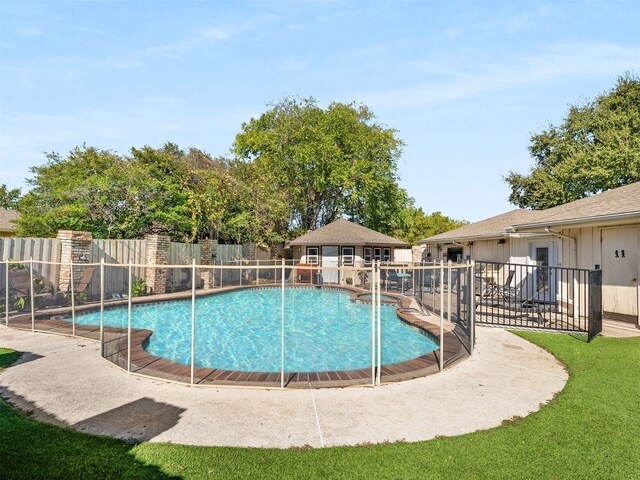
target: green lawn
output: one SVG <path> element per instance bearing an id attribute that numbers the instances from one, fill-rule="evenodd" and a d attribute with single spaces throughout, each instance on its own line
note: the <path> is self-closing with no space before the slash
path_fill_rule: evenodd
<path id="1" fill-rule="evenodd" d="M 520 333 L 523 337 L 546 348 L 567 365 L 571 377 L 564 391 L 541 411 L 498 428 L 462 436 L 417 443 L 319 449 L 274 450 L 183 446 L 149 443 L 134 445 L 108 438 L 92 436 L 38 423 L 0 400 L 0 478 L 94 478 L 98 479 L 119 478 L 397 478 L 607 479 L 634 479 L 640 477 L 640 338 L 626 339 L 598 338 L 590 344 L 570 336 L 538 333 Z M 16 361 L 17 354 L 0 348 L 0 368 Z"/>

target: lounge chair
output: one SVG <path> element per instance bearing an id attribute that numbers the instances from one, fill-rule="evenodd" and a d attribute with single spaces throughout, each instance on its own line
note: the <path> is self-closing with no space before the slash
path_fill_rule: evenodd
<path id="1" fill-rule="evenodd" d="M 516 287 L 512 287 L 511 284 L 515 276 L 516 270 L 510 270 L 508 275 L 505 280 L 504 284 L 501 286 L 496 286 L 497 291 L 497 295 L 505 301 L 509 303 L 513 302 L 517 302 L 521 300 L 520 295 L 520 289 Z"/>
<path id="2" fill-rule="evenodd" d="M 74 289 L 74 293 L 76 296 L 80 294 L 84 294 L 84 297 L 88 297 L 89 291 L 89 286 L 90 286 L 95 269 L 94 267 L 87 267 L 84 271 L 78 283 L 76 288 Z"/>

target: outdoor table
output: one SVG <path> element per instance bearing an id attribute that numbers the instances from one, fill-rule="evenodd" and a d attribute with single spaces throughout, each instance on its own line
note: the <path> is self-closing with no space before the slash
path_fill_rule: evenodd
<path id="1" fill-rule="evenodd" d="M 397 277 L 402 281 L 403 287 L 404 288 L 408 286 L 410 282 L 411 276 L 412 278 L 411 274 L 407 273 L 397 273 Z"/>

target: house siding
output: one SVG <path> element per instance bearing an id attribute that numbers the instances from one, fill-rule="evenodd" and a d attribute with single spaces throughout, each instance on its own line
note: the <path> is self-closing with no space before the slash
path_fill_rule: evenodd
<path id="1" fill-rule="evenodd" d="M 640 224 L 627 224 L 614 226 L 573 228 L 562 230 L 562 234 L 575 238 L 575 242 L 568 240 L 563 240 L 562 245 L 563 256 L 571 267 L 593 270 L 597 266 L 603 270 L 603 303 L 605 317 L 621 320 L 632 321 L 640 325 L 640 318 L 638 314 L 640 302 L 640 288 L 637 283 L 640 276 Z M 633 259 L 631 278 L 613 278 L 616 274 L 614 265 L 602 265 L 609 260 L 603 257 L 603 248 L 615 248 L 608 245 L 603 245 L 603 236 L 607 236 L 607 241 L 615 245 L 617 238 L 628 234 L 635 231 L 635 251 L 627 252 L 627 258 Z"/>
<path id="2" fill-rule="evenodd" d="M 498 240 L 493 240 L 479 241 L 473 242 L 470 253 L 469 254 L 472 259 L 482 259 L 487 261 L 504 263 L 509 261 L 510 247 L 510 240 L 506 239 L 504 243 L 498 243 Z"/>

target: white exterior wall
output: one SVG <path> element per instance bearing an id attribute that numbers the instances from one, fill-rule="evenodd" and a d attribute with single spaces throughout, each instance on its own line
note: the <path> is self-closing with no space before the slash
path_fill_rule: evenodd
<path id="1" fill-rule="evenodd" d="M 412 263 L 412 248 L 397 248 L 391 247 L 391 258 L 393 262 L 402 263 Z M 305 246 L 295 246 L 291 247 L 293 259 L 300 260 L 300 263 L 307 263 L 306 255 L 307 247 Z M 364 246 L 360 245 L 356 245 L 354 251 L 354 261 L 356 266 L 361 266 L 363 263 Z M 321 255 L 322 244 L 317 246 L 321 249 L 319 253 Z"/>
<path id="2" fill-rule="evenodd" d="M 555 260 L 550 262 L 550 266 L 562 266 L 562 254 L 558 237 L 548 236 L 539 236 L 541 237 L 529 238 L 510 238 L 510 253 L 509 258 L 511 263 L 530 265 L 534 264 L 532 257 L 532 245 L 538 243 L 550 243 L 553 245 Z"/>
<path id="3" fill-rule="evenodd" d="M 565 236 L 573 239 L 543 234 L 535 237 L 505 238 L 505 244 L 498 244 L 498 240 L 474 240 L 472 246 L 463 241 L 463 256 L 469 255 L 473 260 L 490 262 L 532 265 L 532 243 L 551 243 L 554 247 L 555 261 L 551 260 L 551 266 L 592 270 L 597 267 L 603 269 L 603 306 L 606 317 L 628 321 L 634 319 L 640 328 L 640 223 L 636 223 L 585 226 L 576 228 L 552 229 Z M 586 286 L 578 287 L 583 283 L 576 280 L 576 273 L 570 273 L 570 278 L 558 279 L 555 285 L 555 297 L 557 301 L 564 302 L 567 308 L 573 308 L 568 298 L 578 298 L 581 304 L 580 311 L 584 311 L 588 298 Z M 603 256 L 603 247 L 612 250 L 623 248 L 616 247 L 618 234 L 620 238 L 620 245 L 629 245 L 630 229 L 635 229 L 637 241 L 632 240 L 635 250 L 628 249 L 626 256 L 633 265 L 618 263 L 614 265 L 603 265 L 603 262 L 611 262 L 612 252 L 608 251 Z M 429 253 L 434 260 L 447 260 L 444 255 L 449 247 L 460 246 L 450 243 L 440 244 L 427 244 L 423 258 Z M 507 277 L 508 272 L 492 272 L 491 274 L 499 284 Z M 617 265 L 623 265 L 627 277 L 618 275 Z M 516 272 L 516 279 L 512 285 L 523 281 Z M 607 245 L 603 246 L 603 231 L 606 238 Z M 621 259 L 614 258 L 615 262 L 625 262 Z M 578 274 L 584 279 L 585 274 Z"/>
<path id="4" fill-rule="evenodd" d="M 639 309 L 640 305 L 640 290 L 638 279 L 640 279 L 640 224 L 631 224 L 600 227 L 596 226 L 561 230 L 562 234 L 575 238 L 575 242 L 563 239 L 562 246 L 563 255 L 569 266 L 592 270 L 597 266 L 603 270 L 603 308 L 607 317 L 629 320 L 633 317 L 637 318 L 636 323 L 640 325 Z M 634 229 L 636 233 L 635 251 L 626 252 L 626 258 L 632 258 L 634 264 L 630 266 L 632 271 L 631 278 L 614 278 L 616 265 L 602 265 L 607 261 L 607 256 L 603 254 L 603 248 L 615 248 L 617 235 L 622 240 Z M 603 245 L 603 232 L 611 245 Z M 625 265 L 627 272 L 630 265 Z M 613 303 L 612 296 L 616 297 Z M 624 262 L 621 257 L 619 261 Z"/>
<path id="5" fill-rule="evenodd" d="M 561 235 L 575 239 L 552 237 L 540 237 L 539 239 L 511 238 L 511 263 L 531 263 L 531 244 L 535 242 L 553 241 L 557 246 L 557 266 L 589 270 L 593 270 L 597 267 L 603 269 L 603 308 L 605 316 L 615 319 L 631 320 L 635 318 L 635 322 L 640 326 L 640 290 L 638 279 L 640 279 L 640 224 L 595 226 L 557 230 Z M 617 269 L 615 265 L 602 265 L 607 260 L 603 254 L 603 248 L 615 248 L 617 235 L 622 241 L 629 236 L 630 228 L 636 231 L 635 251 L 629 251 L 625 255 L 633 261 L 631 278 L 616 278 Z M 557 283 L 556 299 L 560 301 L 566 300 L 565 292 L 585 302 L 589 301 L 585 285 L 578 293 L 578 286 L 575 280 L 565 278 Z M 603 231 L 611 245 L 603 246 Z M 629 266 L 625 265 L 627 272 Z"/>
<path id="6" fill-rule="evenodd" d="M 496 238 L 491 240 L 480 240 L 474 241 L 471 246 L 465 242 L 461 242 L 463 250 L 463 258 L 469 257 L 474 260 L 505 263 L 509 261 L 509 256 L 510 252 L 509 245 L 509 240 L 505 238 L 505 243 L 499 244 Z M 448 248 L 460 247 L 461 245 L 449 243 L 441 244 L 440 248 L 435 244 L 427 244 L 423 254 L 423 259 L 426 258 L 427 253 L 431 253 L 431 258 L 435 260 L 447 260 L 446 253 Z"/>
<path id="7" fill-rule="evenodd" d="M 505 263 L 509 261 L 510 247 L 510 243 L 509 239 L 505 239 L 505 243 L 499 244 L 497 239 L 490 240 L 474 241 L 471 247 L 471 258 L 475 260 L 497 262 Z"/>

